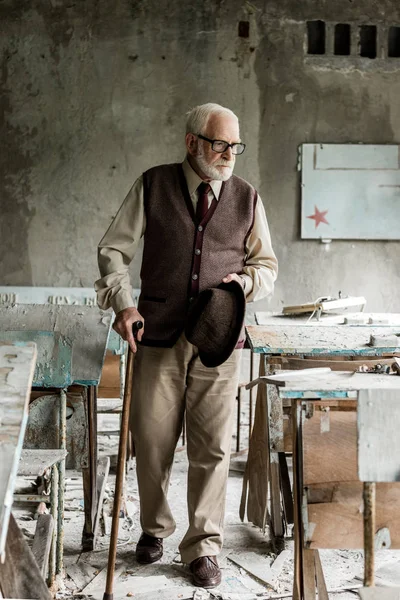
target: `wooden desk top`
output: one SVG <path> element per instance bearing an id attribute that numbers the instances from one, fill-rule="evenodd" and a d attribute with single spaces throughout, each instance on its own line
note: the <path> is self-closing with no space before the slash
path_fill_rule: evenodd
<path id="1" fill-rule="evenodd" d="M 387 375 L 341 371 L 333 371 L 316 376 L 311 374 L 307 375 L 304 372 L 295 378 L 292 370 L 285 381 L 285 372 L 278 378 L 262 377 L 255 381 L 260 381 L 278 386 L 279 395 L 283 398 L 340 398 L 356 398 L 359 390 L 366 389 L 395 390 L 399 392 L 399 407 L 400 405 L 400 376 L 394 375 Z"/>
<path id="2" fill-rule="evenodd" d="M 42 305 L 22 305 L 0 306 L 0 340 L 4 338 L 19 341 L 25 341 L 32 333 L 37 332 L 38 336 L 34 340 L 38 345 L 38 367 L 40 378 L 44 381 L 38 385 L 49 387 L 59 387 L 56 381 L 64 379 L 67 373 L 70 381 L 60 387 L 73 383 L 79 383 L 83 385 L 95 385 L 99 384 L 111 323 L 111 313 L 102 311 L 96 306 Z M 69 348 L 65 347 L 65 356 L 60 356 L 61 360 L 54 360 L 53 346 L 57 351 L 57 343 L 60 336 L 64 339 Z M 70 365 L 66 364 L 69 352 Z M 49 340 L 49 336 L 55 338 Z M 35 374 L 35 383 L 37 378 Z"/>
<path id="3" fill-rule="evenodd" d="M 400 325 L 390 326 L 359 326 L 333 325 L 329 327 L 321 325 L 308 326 L 303 324 L 299 325 L 287 325 L 283 323 L 278 325 L 274 324 L 266 326 L 246 326 L 247 337 L 250 347 L 255 353 L 283 355 L 338 355 L 349 356 L 353 355 L 368 356 L 378 356 L 388 353 L 400 352 L 400 346 L 383 348 L 368 346 L 371 335 L 377 335 L 400 334 Z"/>
<path id="4" fill-rule="evenodd" d="M 36 357 L 36 344 L 0 344 L 0 557 L 4 552 L 18 463 L 20 458 L 28 415 L 28 404 Z"/>
<path id="5" fill-rule="evenodd" d="M 310 314 L 284 315 L 281 313 L 269 311 L 257 311 L 255 314 L 257 324 L 261 326 L 278 325 L 330 326 L 338 325 L 355 326 L 400 326 L 400 313 L 386 313 L 358 312 L 346 312 L 341 314 L 328 312 L 322 314 L 319 321 L 314 317 L 310 320 Z M 347 320 L 352 321 L 347 324 Z"/>

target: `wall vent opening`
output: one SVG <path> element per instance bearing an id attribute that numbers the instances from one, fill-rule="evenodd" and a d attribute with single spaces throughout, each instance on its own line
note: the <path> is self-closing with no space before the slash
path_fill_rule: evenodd
<path id="1" fill-rule="evenodd" d="M 377 27 L 374 25 L 361 25 L 360 28 L 360 56 L 372 59 L 375 59 L 377 55 Z"/>
<path id="2" fill-rule="evenodd" d="M 249 38 L 250 29 L 250 25 L 249 21 L 239 21 L 238 28 L 238 36 L 244 38 Z"/>
<path id="3" fill-rule="evenodd" d="M 396 26 L 389 27 L 388 40 L 388 57 L 392 57 L 399 58 L 400 56 L 400 27 Z"/>
<path id="4" fill-rule="evenodd" d="M 350 55 L 351 41 L 351 29 L 349 24 L 336 24 L 334 32 L 334 54 L 343 56 Z"/>
<path id="5" fill-rule="evenodd" d="M 325 40 L 326 36 L 325 29 L 325 22 L 320 20 L 315 21 L 307 21 L 308 47 L 308 54 L 321 55 L 325 54 Z"/>

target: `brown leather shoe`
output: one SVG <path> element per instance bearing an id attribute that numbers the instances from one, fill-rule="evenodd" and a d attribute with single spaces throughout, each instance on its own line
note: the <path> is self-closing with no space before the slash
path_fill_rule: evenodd
<path id="1" fill-rule="evenodd" d="M 141 564 L 150 564 L 157 561 L 162 557 L 163 553 L 163 539 L 154 537 L 147 534 L 143 532 L 137 544 L 136 551 L 136 557 L 137 561 Z"/>
<path id="2" fill-rule="evenodd" d="M 206 588 L 213 588 L 217 586 L 221 583 L 221 573 L 216 556 L 204 556 L 196 559 L 190 563 L 190 569 L 193 575 L 194 584 L 199 587 Z"/>

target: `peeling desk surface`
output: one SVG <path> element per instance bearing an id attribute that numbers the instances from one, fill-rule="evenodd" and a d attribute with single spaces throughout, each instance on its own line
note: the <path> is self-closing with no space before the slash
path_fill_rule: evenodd
<path id="1" fill-rule="evenodd" d="M 263 326 L 246 326 L 247 337 L 252 351 L 256 353 L 282 355 L 307 355 L 380 356 L 386 353 L 400 353 L 400 346 L 392 347 L 373 347 L 369 345 L 371 335 L 378 336 L 385 336 L 389 334 L 400 334 L 400 325 L 388 326 L 374 326 L 370 325 L 358 326 L 334 325 L 328 327 L 324 325 L 318 325 L 308 326 L 304 324 L 293 324 L 288 325 L 283 322 L 278 325 L 274 324 Z"/>
<path id="2" fill-rule="evenodd" d="M 272 384 L 277 386 L 281 397 L 288 398 L 348 398 L 352 399 L 357 398 L 359 390 L 366 389 L 395 390 L 399 392 L 399 407 L 400 405 L 400 376 L 393 374 L 380 374 L 364 373 L 344 371 L 334 371 L 318 374 L 314 373 L 306 374 L 306 369 L 299 372 L 299 377 L 293 377 L 293 371 L 290 371 L 287 380 L 284 372 L 278 378 L 276 374 L 272 379 L 267 376 L 261 377 L 257 380 L 261 383 Z"/>
<path id="3" fill-rule="evenodd" d="M 38 371 L 35 375 L 35 384 L 48 387 L 64 387 L 72 383 L 80 383 L 84 385 L 97 385 L 100 379 L 107 344 L 110 331 L 112 314 L 101 310 L 96 306 L 40 305 L 9 305 L 0 307 L 0 341 L 5 336 L 19 342 L 19 332 L 21 332 L 20 339 L 25 342 L 30 333 L 37 334 L 36 341 L 38 345 L 38 365 L 40 372 L 41 381 L 37 380 Z"/>
<path id="4" fill-rule="evenodd" d="M 4 552 L 8 523 L 13 497 L 13 492 L 28 416 L 28 404 L 36 357 L 36 347 L 33 343 L 15 345 L 0 342 L 0 555 Z"/>
<path id="5" fill-rule="evenodd" d="M 305 313 L 301 314 L 283 314 L 279 312 L 267 311 L 257 311 L 255 314 L 257 324 L 261 326 L 277 325 L 294 326 L 298 325 L 309 326 L 332 326 L 336 325 L 357 326 L 400 326 L 400 313 L 376 313 L 364 311 L 365 312 L 354 312 L 346 311 L 340 314 L 332 312 L 323 313 L 318 321 L 316 317 L 310 318 L 310 314 Z"/>

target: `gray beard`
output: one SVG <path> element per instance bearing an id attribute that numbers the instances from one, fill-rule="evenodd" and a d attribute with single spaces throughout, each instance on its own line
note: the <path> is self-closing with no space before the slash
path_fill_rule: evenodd
<path id="1" fill-rule="evenodd" d="M 199 166 L 202 172 L 208 177 L 213 180 L 227 181 L 231 177 L 233 173 L 233 167 L 226 168 L 226 173 L 221 173 L 217 168 L 213 166 L 208 164 L 204 157 L 202 153 L 199 153 L 195 159 Z"/>

